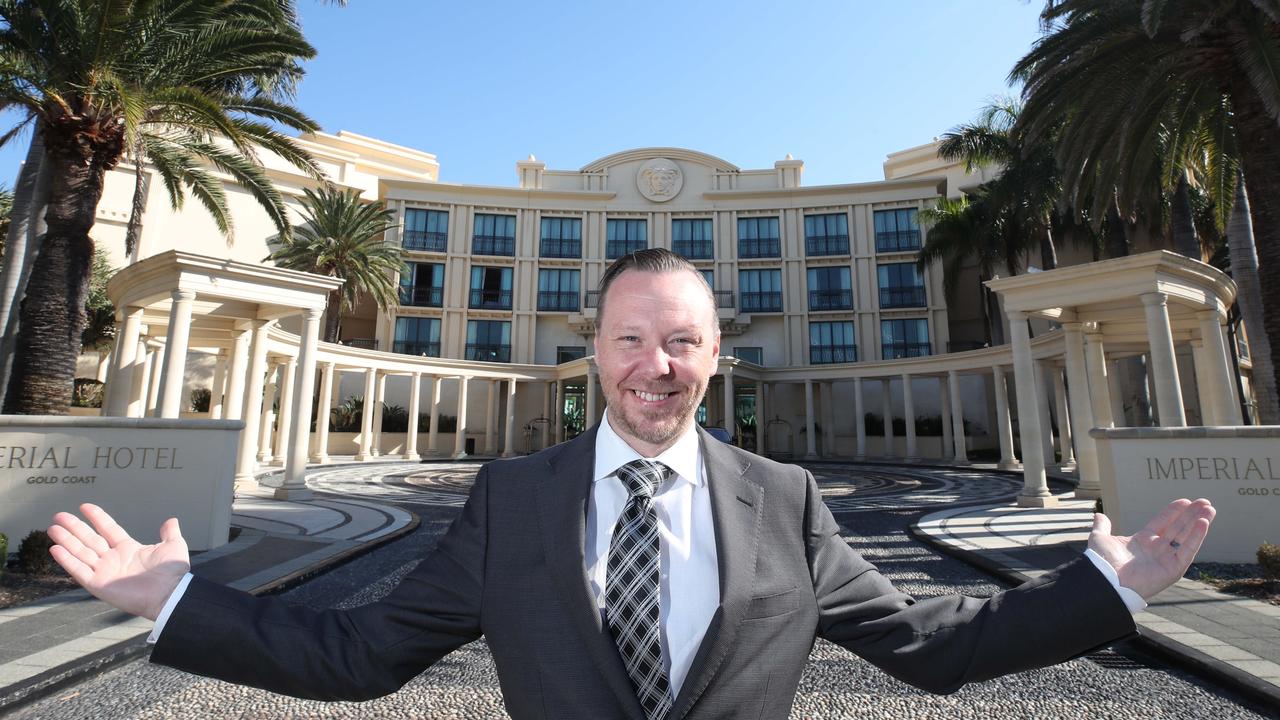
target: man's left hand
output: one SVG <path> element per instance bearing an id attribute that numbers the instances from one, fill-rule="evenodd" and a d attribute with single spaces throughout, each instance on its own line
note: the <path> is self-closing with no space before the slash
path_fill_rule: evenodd
<path id="1" fill-rule="evenodd" d="M 1181 578 L 1195 557 L 1205 538 L 1216 511 L 1207 499 L 1179 499 L 1172 502 L 1143 528 L 1131 536 L 1115 536 L 1111 534 L 1111 522 L 1104 514 L 1095 514 L 1093 527 L 1087 545 L 1111 564 L 1116 571 L 1121 585 L 1136 592 L 1148 600 Z"/>

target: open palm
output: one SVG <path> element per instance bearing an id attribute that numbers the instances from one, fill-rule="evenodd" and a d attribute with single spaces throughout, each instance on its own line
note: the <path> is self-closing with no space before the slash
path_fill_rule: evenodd
<path id="1" fill-rule="evenodd" d="M 1181 578 L 1200 549 L 1216 511 L 1207 499 L 1180 499 L 1172 502 L 1143 528 L 1129 537 L 1111 535 L 1111 522 L 1105 515 L 1095 514 L 1093 527 L 1088 540 L 1089 547 L 1104 558 L 1115 568 L 1121 585 L 1137 592 L 1145 599 L 1149 599 Z"/>
<path id="2" fill-rule="evenodd" d="M 50 548 L 51 555 L 68 574 L 96 597 L 123 611 L 155 620 L 171 593 L 190 568 L 189 554 L 176 518 L 169 518 L 160 528 L 161 543 L 144 545 L 136 541 L 100 507 L 87 503 L 80 506 L 80 510 L 91 523 L 92 527 L 70 513 L 58 512 L 48 532 L 55 544 Z"/>

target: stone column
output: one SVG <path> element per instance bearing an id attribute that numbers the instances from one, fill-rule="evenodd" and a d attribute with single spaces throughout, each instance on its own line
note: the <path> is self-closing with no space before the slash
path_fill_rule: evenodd
<path id="1" fill-rule="evenodd" d="M 295 359 L 287 359 L 282 366 L 283 380 L 280 388 L 279 401 L 277 443 L 275 451 L 276 458 L 282 463 L 287 462 L 290 431 L 298 409 L 293 405 L 295 381 L 297 376 L 297 363 Z"/>
<path id="2" fill-rule="evenodd" d="M 374 368 L 366 368 L 365 373 L 365 383 L 363 397 L 359 449 L 355 457 L 356 461 L 366 461 L 373 457 L 372 451 L 374 440 L 374 409 L 378 371 Z"/>
<path id="3" fill-rule="evenodd" d="M 756 441 L 755 452 L 759 454 L 763 455 L 764 451 L 764 435 L 767 419 L 765 411 L 764 385 L 763 381 L 757 380 L 755 383 L 755 408 L 756 430 Z"/>
<path id="4" fill-rule="evenodd" d="M 385 404 L 385 392 L 388 375 L 384 373 L 378 373 L 376 388 L 376 398 L 373 407 L 372 430 L 372 440 L 371 455 L 379 458 L 382 454 L 381 446 L 382 440 L 382 429 Z"/>
<path id="5" fill-rule="evenodd" d="M 138 418 L 145 417 L 147 392 L 149 385 L 150 352 L 146 345 L 145 337 L 140 337 L 135 352 L 133 367 L 131 372 L 129 397 L 126 410 L 126 416 Z"/>
<path id="6" fill-rule="evenodd" d="M 891 391 L 891 380 L 886 378 L 881 381 L 882 389 L 882 405 L 883 427 L 884 455 L 887 459 L 896 457 L 896 449 L 894 445 L 893 422 Z"/>
<path id="7" fill-rule="evenodd" d="M 996 405 L 997 433 L 1001 457 L 997 467 L 1004 470 L 1013 470 L 1021 468 L 1021 464 L 1016 457 L 1013 444 L 1009 407 L 1007 383 L 1002 366 L 992 366 L 992 381 Z"/>
<path id="8" fill-rule="evenodd" d="M 815 431 L 813 380 L 805 380 L 805 410 L 806 432 L 806 450 L 805 459 L 810 460 L 817 459 Z"/>
<path id="9" fill-rule="evenodd" d="M 1017 398 L 1023 466 L 1024 486 L 1017 499 L 1019 507 L 1046 507 L 1056 505 L 1058 499 L 1048 491 L 1041 435 L 1039 403 L 1041 399 L 1036 386 L 1034 362 L 1032 358 L 1026 313 L 1017 311 L 1008 312 Z"/>
<path id="10" fill-rule="evenodd" d="M 1051 415 L 1051 410 L 1049 402 L 1050 392 L 1047 387 L 1047 374 L 1044 362 L 1034 361 L 1035 384 L 1037 391 L 1037 405 L 1039 409 L 1042 445 L 1042 455 L 1045 460 L 1046 468 L 1055 462 L 1055 451 Z"/>
<path id="11" fill-rule="evenodd" d="M 467 396 L 469 376 L 461 376 L 457 391 L 457 426 L 455 434 L 455 440 L 454 459 L 462 459 L 468 457 L 465 451 L 467 402 Z"/>
<path id="12" fill-rule="evenodd" d="M 241 434 L 237 463 L 236 485 L 247 488 L 256 486 L 254 475 L 258 437 L 262 422 L 261 413 L 267 369 L 267 359 L 268 339 L 271 321 L 255 319 L 251 321 L 252 335 L 248 352 L 249 357 L 247 377 L 242 398 L 242 413 L 245 427 Z"/>
<path id="13" fill-rule="evenodd" d="M 768 410 L 771 406 L 774 392 L 772 384 L 761 382 L 761 388 L 764 393 L 763 399 L 764 405 L 764 412 L 757 412 L 758 420 L 758 444 L 760 448 L 760 454 L 764 455 L 767 448 L 769 437 L 769 427 Z"/>
<path id="14" fill-rule="evenodd" d="M 833 404 L 833 397 L 834 393 L 833 382 L 823 382 L 819 384 L 820 397 L 820 412 L 822 420 L 823 457 L 836 457 L 836 446 L 835 419 Z"/>
<path id="15" fill-rule="evenodd" d="M 133 379 L 138 361 L 138 347 L 141 334 L 141 326 L 144 310 L 138 307 L 116 309 L 117 326 L 121 328 L 118 339 L 116 351 L 113 355 L 113 362 L 107 389 L 108 395 L 105 414 L 109 416 L 122 417 L 128 414 L 133 386 Z"/>
<path id="16" fill-rule="evenodd" d="M 319 464 L 328 463 L 328 438 L 333 395 L 340 373 L 335 371 L 335 363 L 327 362 L 321 365 L 321 375 L 317 405 L 316 420 L 316 429 L 311 456 L 311 462 Z"/>
<path id="17" fill-rule="evenodd" d="M 1128 424 L 1124 406 L 1124 395 L 1120 382 L 1122 374 L 1119 361 L 1115 360 L 1106 361 L 1107 395 L 1109 403 L 1110 413 L 1107 417 L 1111 418 L 1113 425 L 1119 427 Z M 1148 393 L 1148 397 L 1154 401 L 1154 396 Z M 1154 414 L 1154 404 L 1151 408 Z M 1150 366 L 1147 362 L 1148 371 Z"/>
<path id="18" fill-rule="evenodd" d="M 487 382 L 488 393 L 486 407 L 485 436 L 485 443 L 484 454 L 489 455 L 498 455 L 497 431 L 498 393 L 501 380 L 491 379 Z"/>
<path id="19" fill-rule="evenodd" d="M 148 417 L 158 417 L 158 406 L 160 387 L 163 374 L 163 368 L 166 355 L 166 348 L 160 347 L 153 350 L 148 356 L 149 361 L 148 368 L 148 389 L 146 405 Z"/>
<path id="20" fill-rule="evenodd" d="M 171 297 L 171 305 L 166 340 L 166 350 L 159 390 L 158 416 L 165 418 L 179 418 L 181 409 L 181 398 L 184 387 L 185 371 L 192 312 L 192 305 L 196 295 L 194 291 L 186 290 L 173 290 Z"/>
<path id="21" fill-rule="evenodd" d="M 726 431 L 732 436 L 736 436 L 735 407 L 733 367 L 725 367 L 722 373 L 724 386 L 723 395 L 724 426 Z"/>
<path id="22" fill-rule="evenodd" d="M 904 420 L 906 440 L 906 461 L 911 462 L 919 460 L 915 422 L 915 412 L 911 377 L 907 374 L 902 375 L 904 407 Z"/>
<path id="23" fill-rule="evenodd" d="M 1156 292 L 1141 294 L 1145 312 L 1152 364 L 1151 373 L 1155 386 L 1160 426 L 1185 427 L 1186 423 L 1171 326 L 1167 306 L 1167 294 Z"/>
<path id="24" fill-rule="evenodd" d="M 856 459 L 865 460 L 867 455 L 866 444 L 867 444 L 864 401 L 863 392 L 863 379 L 859 377 L 854 379 L 855 419 L 856 445 Z"/>
<path id="25" fill-rule="evenodd" d="M 443 379 L 440 375 L 432 376 L 432 391 L 429 422 L 428 452 L 434 456 L 441 454 L 438 442 L 439 434 L 439 425 L 442 384 Z"/>
<path id="26" fill-rule="evenodd" d="M 516 445 L 517 441 L 515 428 L 517 392 L 517 382 L 515 378 L 507 380 L 507 399 L 504 446 L 502 457 L 510 458 L 516 456 Z"/>
<path id="27" fill-rule="evenodd" d="M 590 428 L 595 422 L 597 407 L 597 391 L 596 387 L 597 379 L 597 373 L 594 367 L 588 369 L 585 392 L 586 392 L 586 404 L 584 420 L 584 430 Z"/>
<path id="28" fill-rule="evenodd" d="M 232 348 L 224 402 L 223 415 L 224 419 L 243 419 L 243 412 L 247 371 L 250 359 L 250 347 L 253 331 L 251 322 L 241 322 L 236 325 L 236 332 Z"/>
<path id="29" fill-rule="evenodd" d="M 961 464 L 968 464 L 967 445 L 964 424 L 964 413 L 959 376 L 957 371 L 948 371 L 948 387 L 950 398 L 950 406 L 952 433 L 954 444 L 954 462 Z M 1007 402 L 1004 415 L 1006 422 L 1008 421 Z"/>
<path id="30" fill-rule="evenodd" d="M 1071 426 L 1076 450 L 1077 467 L 1080 481 L 1075 493 L 1075 498 L 1090 499 L 1100 497 L 1100 480 L 1096 446 L 1088 431 L 1096 424 L 1090 392 L 1091 383 L 1105 384 L 1105 378 L 1091 377 L 1087 369 L 1084 336 L 1081 323 L 1069 322 L 1063 324 L 1065 347 L 1064 357 L 1067 376 Z"/>
<path id="31" fill-rule="evenodd" d="M 293 422 L 283 421 L 281 433 L 288 435 L 288 441 L 283 485 L 274 489 L 274 496 L 278 499 L 302 500 L 311 498 L 312 492 L 306 487 L 305 476 L 313 389 L 315 377 L 316 355 L 322 309 L 310 308 L 303 313 L 303 323 L 298 355 L 295 362 L 290 364 L 286 385 L 291 390 L 287 396 L 290 410 L 287 416 L 294 416 Z M 288 382 L 289 376 L 293 376 L 293 382 Z"/>
<path id="32" fill-rule="evenodd" d="M 564 418 L 566 399 L 566 384 L 564 380 L 556 379 L 556 395 L 554 403 L 555 409 L 554 417 L 555 429 L 554 437 L 557 444 L 564 442 L 565 436 Z"/>
<path id="33" fill-rule="evenodd" d="M 1203 343 L 1203 351 L 1209 402 L 1214 408 L 1213 414 L 1221 425 L 1240 425 L 1239 406 L 1234 403 L 1232 391 L 1233 379 L 1218 313 L 1214 310 L 1197 311 L 1200 338 Z"/>
<path id="34" fill-rule="evenodd" d="M 542 400 L 543 414 L 549 422 L 553 416 L 553 400 L 552 395 L 553 381 L 543 382 L 543 402 Z M 540 423 L 540 448 L 544 449 L 549 446 L 550 434 L 550 422 Z"/>
<path id="35" fill-rule="evenodd" d="M 1103 343 L 1103 335 L 1097 327 L 1086 325 L 1084 329 L 1086 370 L 1089 380 L 1088 384 L 1094 427 L 1110 428 L 1115 426 L 1112 402 L 1113 395 L 1111 385 L 1114 376 L 1105 357 L 1105 349 Z"/>
<path id="36" fill-rule="evenodd" d="M 420 456 L 418 452 L 418 439 L 420 406 L 421 400 L 421 373 L 413 373 L 410 378 L 411 384 L 410 400 L 408 414 L 408 424 L 404 454 L 404 460 L 419 460 Z"/>
<path id="37" fill-rule="evenodd" d="M 952 434 L 952 429 L 949 385 L 947 376 L 938 376 L 938 395 L 940 399 L 940 425 L 941 433 L 940 460 L 954 459 L 954 440 Z"/>
<path id="38" fill-rule="evenodd" d="M 209 407 L 210 419 L 221 419 L 223 414 L 225 391 L 227 376 L 227 359 L 225 350 L 218 350 L 215 359 L 214 373 L 210 390 L 210 396 Z"/>
<path id="39" fill-rule="evenodd" d="M 1066 390 L 1062 371 L 1054 368 L 1052 372 L 1058 428 L 1059 428 L 1058 441 L 1059 462 L 1057 466 L 1060 471 L 1070 471 L 1076 469 L 1076 462 L 1073 452 L 1070 422 L 1070 414 L 1066 398 Z"/>
<path id="40" fill-rule="evenodd" d="M 269 364 L 262 402 L 259 430 L 257 461 L 260 466 L 271 463 L 273 445 L 271 441 L 275 415 L 274 411 L 283 375 L 283 365 L 279 363 Z"/>

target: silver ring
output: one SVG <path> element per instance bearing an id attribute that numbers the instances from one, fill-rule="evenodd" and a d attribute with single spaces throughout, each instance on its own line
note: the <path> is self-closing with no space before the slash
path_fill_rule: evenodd
<path id="1" fill-rule="evenodd" d="M 1182 544 L 1175 540 L 1171 540 L 1169 543 L 1170 546 L 1176 550 L 1177 549 L 1181 546 L 1181 545 Z"/>

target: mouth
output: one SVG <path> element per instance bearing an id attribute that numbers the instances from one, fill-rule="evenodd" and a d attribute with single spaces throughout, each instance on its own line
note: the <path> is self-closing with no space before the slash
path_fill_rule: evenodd
<path id="1" fill-rule="evenodd" d="M 674 392 L 655 393 L 642 391 L 632 389 L 632 394 L 644 403 L 650 403 L 655 404 L 663 402 L 676 393 Z"/>

